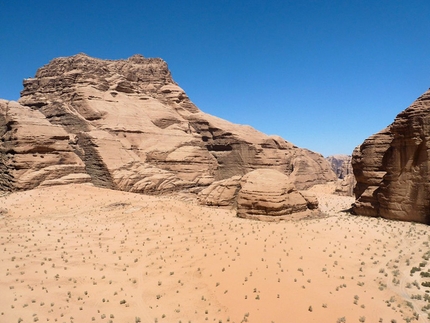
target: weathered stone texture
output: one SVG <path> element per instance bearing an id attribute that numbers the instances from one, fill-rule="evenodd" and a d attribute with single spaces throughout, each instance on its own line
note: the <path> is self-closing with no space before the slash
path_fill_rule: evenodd
<path id="1" fill-rule="evenodd" d="M 351 162 L 351 156 L 349 155 L 334 155 L 326 158 L 327 160 L 330 164 L 332 169 L 335 173 L 337 175 L 338 179 L 343 179 L 348 175 L 353 173 Z"/>
<path id="2" fill-rule="evenodd" d="M 60 126 L 53 125 L 48 122 L 43 114 L 36 110 L 21 106 L 17 103 L 0 100 L 0 134 L 1 138 L 0 145 L 0 167 L 2 171 L 0 178 L 0 188 L 4 190 L 21 190 L 30 189 L 40 185 L 46 185 L 88 182 L 90 178 L 86 173 L 84 163 L 74 152 L 69 142 L 69 134 Z"/>
<path id="3" fill-rule="evenodd" d="M 185 93 L 173 80 L 166 63 L 160 58 L 147 58 L 137 55 L 124 60 L 103 60 L 89 57 L 83 53 L 74 56 L 55 59 L 38 70 L 34 78 L 26 79 L 19 103 L 3 102 L 0 117 L 1 154 L 0 163 L 0 185 L 5 188 L 26 189 L 40 185 L 59 184 L 62 177 L 65 183 L 73 181 L 89 181 L 100 187 L 152 194 L 177 191 L 195 191 L 206 187 L 215 181 L 243 175 L 253 170 L 261 168 L 271 168 L 286 174 L 298 189 L 304 189 L 313 185 L 335 180 L 336 176 L 321 155 L 299 148 L 279 137 L 265 135 L 248 126 L 237 125 L 204 113 L 193 104 Z"/>
<path id="4" fill-rule="evenodd" d="M 380 216 L 385 218 L 426 223 L 430 223 L 430 176 L 429 172 L 430 124 L 430 91 L 427 91 L 408 108 L 399 114 L 389 127 L 365 140 L 363 144 L 355 149 L 352 163 L 357 183 L 354 192 L 357 200 L 353 209 L 356 214 L 374 216 Z"/>
<path id="5" fill-rule="evenodd" d="M 343 196 L 353 196 L 353 189 L 356 184 L 351 162 L 352 158 L 350 155 L 334 155 L 326 158 L 330 164 L 333 171 L 334 171 L 338 178 L 336 185 L 335 194 Z"/>
<path id="6" fill-rule="evenodd" d="M 213 206 L 228 206 L 236 209 L 238 217 L 260 219 L 266 219 L 274 217 L 281 217 L 318 208 L 318 201 L 313 195 L 305 191 L 298 191 L 292 182 L 290 177 L 276 170 L 270 169 L 259 169 L 250 172 L 243 176 L 236 176 L 223 180 L 214 182 L 210 186 L 199 193 L 199 199 L 201 204 Z"/>

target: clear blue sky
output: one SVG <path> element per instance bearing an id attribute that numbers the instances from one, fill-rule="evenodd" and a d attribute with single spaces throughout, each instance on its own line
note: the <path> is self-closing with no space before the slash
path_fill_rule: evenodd
<path id="1" fill-rule="evenodd" d="M 82 52 L 98 58 L 119 59 L 139 53 L 147 57 L 160 57 L 167 61 L 175 80 L 201 110 L 236 123 L 248 124 L 267 134 L 277 134 L 299 146 L 319 152 L 326 156 L 338 153 L 348 154 L 366 138 L 391 123 L 396 115 L 430 87 L 430 0 L 409 0 L 293 1 L 226 1 L 222 0 L 212 1 L 109 1 L 64 1 L 3 1 L 0 5 L 0 98 L 17 100 L 22 89 L 22 79 L 33 76 L 38 68 L 59 56 L 69 56 Z"/>

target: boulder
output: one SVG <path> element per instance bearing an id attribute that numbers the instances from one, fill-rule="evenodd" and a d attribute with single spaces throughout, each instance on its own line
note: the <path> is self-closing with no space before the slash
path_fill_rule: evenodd
<path id="1" fill-rule="evenodd" d="M 204 205 L 212 206 L 231 207 L 237 207 L 237 202 L 236 200 L 238 191 L 240 190 L 241 184 L 241 176 L 233 176 L 233 177 L 226 179 L 214 182 L 209 186 L 201 191 L 198 196 L 199 202 Z"/>
<path id="2" fill-rule="evenodd" d="M 252 218 L 261 220 L 292 215 L 290 214 L 305 212 L 309 210 L 314 210 L 318 208 L 318 202 L 315 196 L 308 192 L 304 191 L 298 192 L 290 178 L 278 171 L 271 169 L 259 169 L 250 172 L 241 177 L 237 176 L 212 183 L 209 187 L 203 190 L 199 194 L 199 200 L 201 204 L 212 206 L 228 206 L 237 210 L 237 216 L 245 218 Z"/>
<path id="3" fill-rule="evenodd" d="M 275 170 L 264 169 L 260 169 L 251 172 L 242 177 L 241 182 L 241 187 L 238 193 L 237 200 L 237 214 L 240 217 L 265 216 L 281 216 L 288 215 L 293 213 L 306 211 L 308 202 L 295 188 L 289 177 Z"/>

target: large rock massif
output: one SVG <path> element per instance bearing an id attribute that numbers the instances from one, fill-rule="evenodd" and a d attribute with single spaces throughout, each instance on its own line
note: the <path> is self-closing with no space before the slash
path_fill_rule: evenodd
<path id="1" fill-rule="evenodd" d="M 196 193 L 216 181 L 240 177 L 251 171 L 262 168 L 272 169 L 288 176 L 290 182 L 299 189 L 305 189 L 316 184 L 334 181 L 336 177 L 326 160 L 319 154 L 299 148 L 279 137 L 265 135 L 248 126 L 237 125 L 202 112 L 193 104 L 185 93 L 173 80 L 166 63 L 161 59 L 136 55 L 125 60 L 104 60 L 92 58 L 83 53 L 75 56 L 55 59 L 38 70 L 34 78 L 24 80 L 24 88 L 18 102 L 0 101 L 0 190 L 24 190 L 43 185 L 90 182 L 99 187 L 151 194 L 174 192 Z"/>
<path id="2" fill-rule="evenodd" d="M 353 208 L 353 212 L 360 215 L 375 216 L 380 216 L 385 218 L 426 223 L 430 223 L 430 157 L 429 153 L 430 145 L 430 89 L 420 97 L 409 107 L 398 115 L 393 123 L 385 129 L 365 140 L 362 145 L 355 149 L 352 160 L 353 169 L 357 182 L 354 191 L 357 200 Z"/>

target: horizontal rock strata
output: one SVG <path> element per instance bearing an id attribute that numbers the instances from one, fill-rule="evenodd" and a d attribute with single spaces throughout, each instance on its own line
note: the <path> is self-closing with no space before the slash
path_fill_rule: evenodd
<path id="1" fill-rule="evenodd" d="M 429 171 L 430 127 L 430 91 L 427 91 L 409 107 L 398 115 L 390 126 L 378 133 L 365 140 L 363 144 L 354 150 L 352 162 L 354 172 L 357 182 L 354 191 L 357 200 L 353 208 L 353 212 L 360 215 L 377 216 L 392 219 L 430 223 L 430 175 Z"/>
<path id="2" fill-rule="evenodd" d="M 0 100 L 0 134 L 1 138 L 0 149 L 1 156 L 0 165 L 2 172 L 0 176 L 0 188 L 4 190 L 22 190 L 31 189 L 40 185 L 47 185 L 90 182 L 90 178 L 86 172 L 84 163 L 74 152 L 70 142 L 69 134 L 60 126 L 51 124 L 40 111 L 21 106 L 17 103 Z"/>
<path id="3" fill-rule="evenodd" d="M 158 194 L 168 192 L 195 192 L 209 186 L 213 182 L 245 174 L 258 168 L 270 168 L 288 175 L 298 189 L 305 189 L 314 185 L 336 180 L 336 176 L 323 156 L 297 147 L 277 136 L 268 136 L 248 126 L 237 125 L 202 112 L 190 100 L 186 94 L 173 80 L 166 63 L 160 58 L 146 58 L 136 55 L 124 60 L 103 60 L 89 57 L 83 53 L 74 56 L 55 59 L 38 70 L 34 78 L 26 79 L 19 103 L 2 101 L 0 113 L 0 170 L 0 185 L 11 190 L 27 189 L 40 185 L 53 185 L 63 183 L 89 181 L 99 187 L 143 193 Z"/>
<path id="4" fill-rule="evenodd" d="M 200 192 L 199 197 L 201 204 L 215 206 L 229 206 L 235 208 L 239 217 L 261 219 L 273 217 L 280 217 L 316 209 L 318 208 L 318 201 L 314 196 L 307 192 L 298 192 L 288 176 L 272 169 L 259 169 L 250 172 L 242 177 L 237 176 L 212 183 L 209 187 Z"/>

